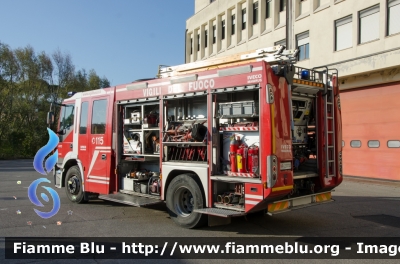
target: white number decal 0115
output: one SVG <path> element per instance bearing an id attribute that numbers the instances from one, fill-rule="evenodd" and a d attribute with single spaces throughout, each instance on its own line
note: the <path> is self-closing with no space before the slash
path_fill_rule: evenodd
<path id="1" fill-rule="evenodd" d="M 99 145 L 103 145 L 104 143 L 103 137 L 93 137 L 92 140 L 92 144 Z"/>

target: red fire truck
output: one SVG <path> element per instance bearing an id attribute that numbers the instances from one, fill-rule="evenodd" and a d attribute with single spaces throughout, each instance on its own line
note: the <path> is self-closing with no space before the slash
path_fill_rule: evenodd
<path id="1" fill-rule="evenodd" d="M 68 198 L 74 203 L 82 203 L 92 199 L 101 199 L 141 207 L 164 202 L 172 219 L 181 227 L 192 228 L 208 223 L 214 225 L 228 223 L 232 217 L 242 216 L 252 212 L 263 211 L 271 215 L 313 205 L 332 202 L 331 191 L 342 182 L 341 112 L 336 70 L 325 67 L 314 69 L 304 69 L 295 66 L 297 52 L 285 50 L 282 45 L 244 54 L 170 67 L 160 67 L 157 78 L 139 80 L 131 83 L 108 88 L 78 93 L 63 101 L 58 132 L 60 139 L 58 150 L 59 156 L 54 175 L 56 188 L 64 187 Z"/>

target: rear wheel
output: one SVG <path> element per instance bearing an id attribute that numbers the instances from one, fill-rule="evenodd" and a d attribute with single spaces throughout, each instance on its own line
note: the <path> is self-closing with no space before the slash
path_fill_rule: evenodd
<path id="1" fill-rule="evenodd" d="M 207 216 L 199 213 L 193 212 L 194 209 L 199 209 L 204 208 L 204 198 L 201 190 L 200 185 L 196 180 L 193 175 L 187 174 L 183 174 L 175 177 L 171 182 L 168 188 L 166 198 L 166 202 L 169 214 L 176 224 L 186 228 L 192 228 L 199 227 L 206 224 Z"/>
<path id="2" fill-rule="evenodd" d="M 68 171 L 66 175 L 65 182 L 65 186 L 66 194 L 70 201 L 77 203 L 83 203 L 87 201 L 84 199 L 84 195 L 82 183 L 82 179 L 80 171 L 78 166 L 72 166 Z"/>

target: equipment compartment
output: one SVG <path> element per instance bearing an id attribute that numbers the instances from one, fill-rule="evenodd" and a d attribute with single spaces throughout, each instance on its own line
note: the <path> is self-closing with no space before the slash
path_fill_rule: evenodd
<path id="1" fill-rule="evenodd" d="M 258 105 L 259 104 L 254 101 L 238 101 L 240 102 L 220 103 L 219 104 L 219 113 L 221 117 L 249 117 L 258 116 Z"/>
<path id="2" fill-rule="evenodd" d="M 311 174 L 310 172 L 317 172 L 316 147 L 316 137 L 317 129 L 319 129 L 322 124 L 318 124 L 317 127 L 315 112 L 316 114 L 316 105 L 314 97 L 292 96 L 292 112 L 294 123 L 292 134 L 292 138 L 293 164 L 294 170 L 297 174 L 302 175 L 300 172 Z M 297 177 L 304 177 L 302 176 L 294 176 Z M 311 175 L 317 175 L 316 173 Z"/>
<path id="3" fill-rule="evenodd" d="M 167 100 L 165 102 L 166 113 L 165 120 L 168 120 L 165 124 L 163 133 L 164 161 L 195 162 L 207 162 L 207 138 L 208 134 L 207 121 L 207 96 L 200 96 L 187 98 L 185 97 L 177 99 L 176 98 Z"/>
<path id="4" fill-rule="evenodd" d="M 213 202 L 214 207 L 241 211 L 244 210 L 245 195 L 244 190 L 244 183 L 233 183 L 213 181 L 213 198 L 214 204 Z"/>
<path id="5" fill-rule="evenodd" d="M 123 155 L 139 155 L 143 158 L 144 156 L 151 157 L 151 156 L 156 157 L 160 154 L 160 147 L 159 112 L 159 106 L 158 102 L 151 102 L 139 105 L 135 104 L 128 104 L 124 106 L 123 138 Z"/>
<path id="6" fill-rule="evenodd" d="M 259 165 L 259 160 L 258 156 L 260 143 L 259 120 L 259 89 L 253 86 L 252 90 L 244 91 L 233 91 L 229 93 L 220 93 L 215 96 L 213 101 L 219 116 L 215 123 L 215 128 L 219 133 L 219 137 L 213 136 L 213 150 L 219 158 L 215 159 L 214 166 L 215 175 L 224 175 L 234 177 L 260 178 Z"/>
<path id="7" fill-rule="evenodd" d="M 119 164 L 120 188 L 121 190 L 144 194 L 160 195 L 160 181 L 159 164 L 158 160 L 156 161 L 148 161 L 144 162 L 130 161 L 123 161 Z"/>

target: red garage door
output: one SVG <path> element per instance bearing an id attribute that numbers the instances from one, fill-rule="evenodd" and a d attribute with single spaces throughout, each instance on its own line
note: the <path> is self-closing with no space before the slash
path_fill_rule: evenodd
<path id="1" fill-rule="evenodd" d="M 400 82 L 376 86 L 370 88 L 345 91 L 341 92 L 343 135 L 344 144 L 343 151 L 343 169 L 344 175 L 358 176 L 385 179 L 400 180 Z"/>

